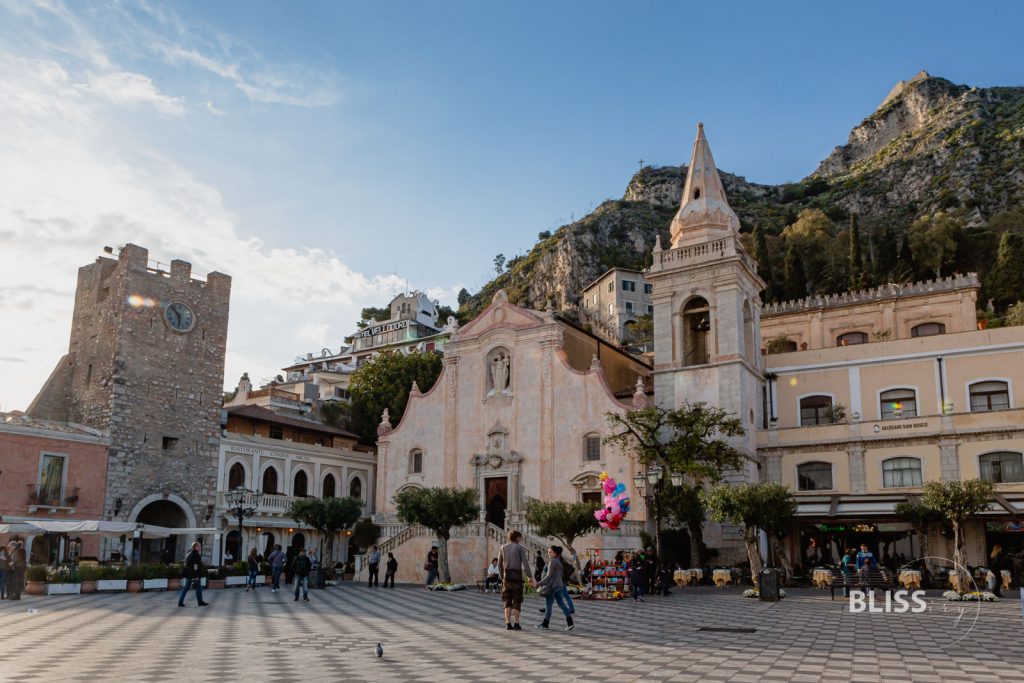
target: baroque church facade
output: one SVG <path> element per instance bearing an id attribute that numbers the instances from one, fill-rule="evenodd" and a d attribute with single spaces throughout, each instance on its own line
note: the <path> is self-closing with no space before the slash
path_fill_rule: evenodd
<path id="1" fill-rule="evenodd" d="M 641 546 L 640 532 L 647 529 L 646 508 L 631 479 L 641 468 L 635 455 L 602 442 L 610 433 L 606 415 L 646 406 L 653 400 L 666 408 L 702 400 L 743 417 L 749 433 L 734 444 L 749 460 L 730 480 L 757 481 L 754 410 L 761 396 L 759 327 L 761 279 L 738 238 L 739 220 L 728 205 L 703 129 L 699 126 L 681 206 L 673 222 L 671 247 L 654 246 L 654 263 L 646 275 L 654 287 L 655 354 L 653 367 L 548 312 L 532 311 L 510 304 L 502 291 L 475 320 L 455 332 L 446 349 L 443 372 L 432 389 L 424 395 L 414 386 L 402 422 L 393 428 L 387 419 L 381 425 L 378 451 L 377 507 L 386 538 L 402 529 L 395 515 L 394 494 L 410 487 L 473 487 L 479 491 L 482 510 L 479 530 L 462 529 L 449 553 L 454 580 L 475 580 L 502 540 L 502 528 L 521 528 L 538 547 L 548 539 L 531 538 L 523 513 L 528 500 L 601 500 L 598 476 L 604 471 L 626 484 L 635 503 L 626 522 L 615 532 L 602 531 L 576 541 L 581 557 L 593 549 L 605 555 Z M 399 559 L 400 580 L 420 580 L 419 570 L 432 538 L 384 543 Z M 739 530 L 709 525 L 705 541 L 725 554 L 739 547 Z"/>

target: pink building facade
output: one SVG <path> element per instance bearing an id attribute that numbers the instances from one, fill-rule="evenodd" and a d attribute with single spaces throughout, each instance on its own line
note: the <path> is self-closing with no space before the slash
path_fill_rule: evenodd
<path id="1" fill-rule="evenodd" d="M 110 439 L 104 432 L 79 425 L 0 413 L 0 515 L 6 524 L 35 520 L 55 521 L 76 519 L 87 520 L 105 520 L 104 500 L 108 453 Z M 22 536 L 32 564 L 63 560 L 75 556 L 95 557 L 99 555 L 100 536 L 86 535 L 80 537 L 40 534 Z M 0 534 L 0 544 L 10 541 L 10 535 Z"/>

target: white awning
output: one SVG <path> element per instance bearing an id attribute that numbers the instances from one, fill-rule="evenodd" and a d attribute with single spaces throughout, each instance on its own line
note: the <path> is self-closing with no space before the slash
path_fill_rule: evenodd
<path id="1" fill-rule="evenodd" d="M 32 534 L 45 533 L 96 534 L 118 536 L 138 533 L 151 538 L 167 537 L 173 535 L 209 535 L 219 533 L 216 528 L 171 528 L 154 525 L 98 520 L 55 520 L 9 517 L 4 516 L 6 523 L 0 524 L 0 533 L 21 533 Z"/>

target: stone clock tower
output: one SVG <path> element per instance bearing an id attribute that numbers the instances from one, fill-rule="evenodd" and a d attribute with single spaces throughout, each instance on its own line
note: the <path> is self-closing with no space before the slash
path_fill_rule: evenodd
<path id="1" fill-rule="evenodd" d="M 656 402 L 666 408 L 701 401 L 728 411 L 741 419 L 747 433 L 732 444 L 749 457 L 747 467 L 729 477 L 737 481 L 758 481 L 755 433 L 761 414 L 760 403 L 763 367 L 760 352 L 760 292 L 766 286 L 756 273 L 756 265 L 739 240 L 739 219 L 730 207 L 701 124 L 699 123 L 680 207 L 671 225 L 671 245 L 667 250 L 657 241 L 646 280 L 653 285 L 655 344 L 654 386 Z"/>
<path id="2" fill-rule="evenodd" d="M 33 415 L 82 423 L 111 433 L 105 508 L 108 519 L 182 527 L 207 526 L 214 504 L 231 277 L 211 272 L 204 281 L 191 276 L 191 264 L 175 259 L 168 270 L 150 266 L 147 249 L 125 244 L 116 260 L 103 257 L 79 270 L 69 350 L 27 412 Z M 140 559 L 146 562 L 166 547 L 181 558 L 185 539 L 173 538 L 143 546 Z"/>

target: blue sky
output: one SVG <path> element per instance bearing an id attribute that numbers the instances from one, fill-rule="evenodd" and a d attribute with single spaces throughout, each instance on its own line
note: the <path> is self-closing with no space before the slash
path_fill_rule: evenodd
<path id="1" fill-rule="evenodd" d="M 1022 85 L 1024 8 L 1018 3 L 954 3 L 412 2 L 295 2 L 67 3 L 0 0 L 0 113 L 9 124 L 0 133 L 0 311 L 17 331 L 0 346 L 0 408 L 24 408 L 66 346 L 75 273 L 107 244 L 133 241 L 149 247 L 158 260 L 191 259 L 199 273 L 217 268 L 235 276 L 227 384 L 245 370 L 263 379 L 304 351 L 338 346 L 364 305 L 380 305 L 405 281 L 450 303 L 460 287 L 476 288 L 489 277 L 494 254 L 527 251 L 540 231 L 557 227 L 622 193 L 640 158 L 657 165 L 686 161 L 697 121 L 703 120 L 719 166 L 763 183 L 803 178 L 879 103 L 894 83 L 921 70 L 972 85 Z"/>

